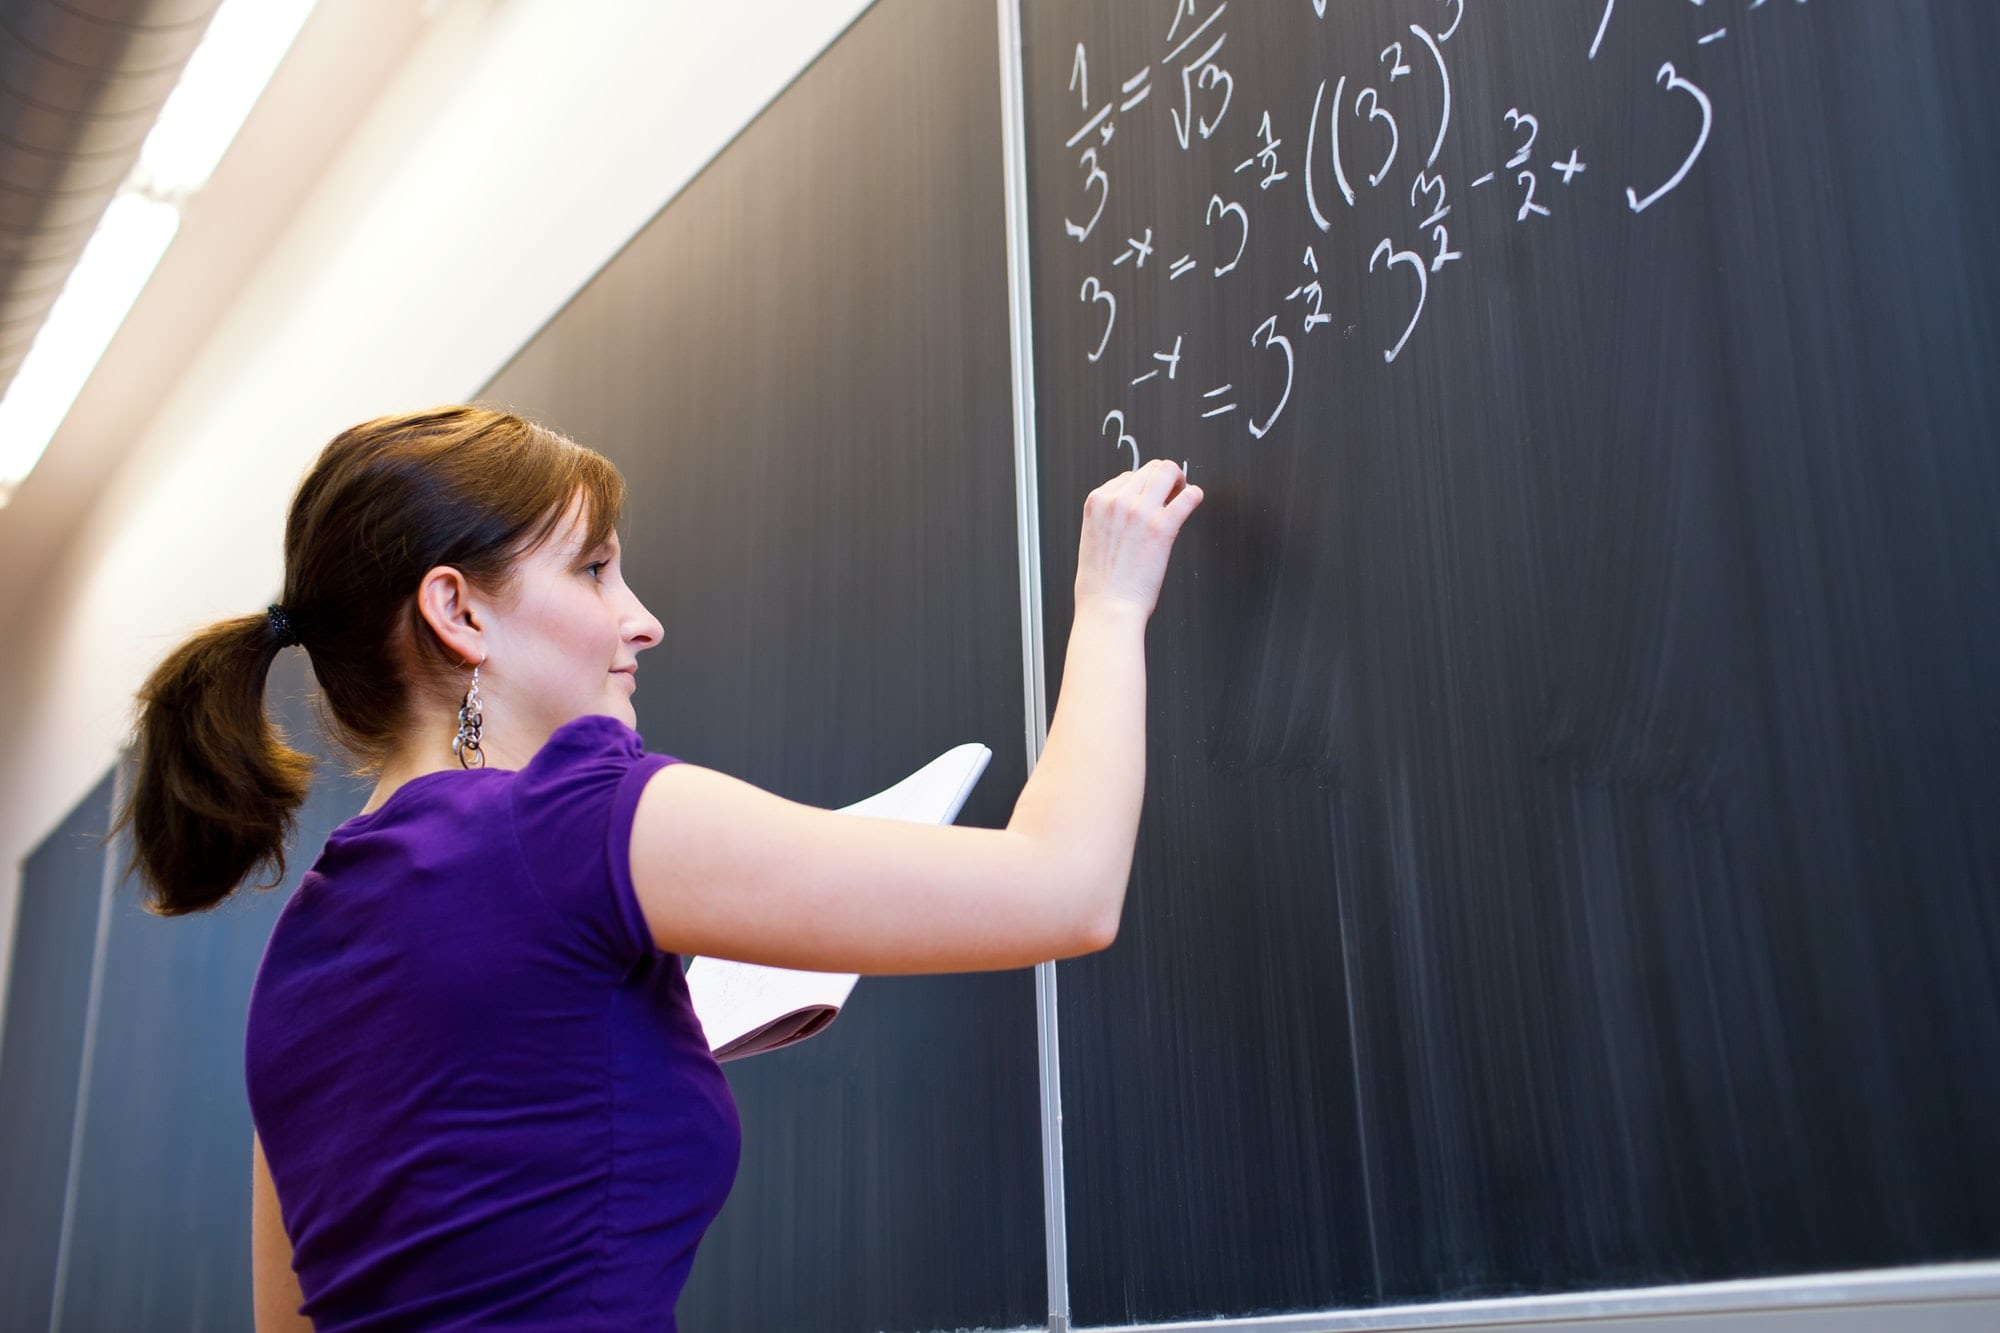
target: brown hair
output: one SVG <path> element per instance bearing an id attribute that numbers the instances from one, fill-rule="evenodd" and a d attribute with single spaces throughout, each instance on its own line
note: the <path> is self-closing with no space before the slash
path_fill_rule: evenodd
<path id="1" fill-rule="evenodd" d="M 504 411 L 453 405 L 409 416 L 378 418 L 342 432 L 325 447 L 292 499 L 286 529 L 282 605 L 308 655 L 320 688 L 319 715 L 334 741 L 370 771 L 384 763 L 408 723 L 414 684 L 452 678 L 463 666 L 423 620 L 414 594 L 425 572 L 445 564 L 491 595 L 505 595 L 517 559 L 546 540 L 581 494 L 588 549 L 610 538 L 624 500 L 624 482 L 609 460 L 546 428 Z M 111 832 L 133 829 L 128 875 L 137 870 L 146 892 L 144 910 L 165 917 L 214 908 L 260 865 L 273 871 L 260 888 L 274 887 L 285 878 L 285 846 L 311 781 L 314 761 L 288 744 L 267 719 L 262 698 L 269 669 L 283 645 L 269 618 L 262 613 L 220 621 L 194 635 L 159 664 L 139 692 L 126 798 Z"/>

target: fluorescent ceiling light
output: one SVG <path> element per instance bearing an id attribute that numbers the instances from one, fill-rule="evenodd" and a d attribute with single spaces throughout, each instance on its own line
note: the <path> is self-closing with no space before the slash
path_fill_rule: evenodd
<path id="1" fill-rule="evenodd" d="M 40 458 L 174 236 L 180 220 L 177 208 L 135 193 L 125 193 L 112 201 L 46 318 L 0 405 L 0 506 L 4 506 Z"/>
<path id="2" fill-rule="evenodd" d="M 314 0 L 224 0 L 142 146 L 136 178 L 141 187 L 156 195 L 171 196 L 198 191 L 210 177 L 312 9 Z"/>
<path id="3" fill-rule="evenodd" d="M 206 183 L 310 13 L 315 0 L 223 0 L 142 147 L 139 162 L 118 196 L 111 202 L 0 402 L 0 508 L 4 508 L 44 452 L 170 244 L 180 222 L 178 203 Z"/>

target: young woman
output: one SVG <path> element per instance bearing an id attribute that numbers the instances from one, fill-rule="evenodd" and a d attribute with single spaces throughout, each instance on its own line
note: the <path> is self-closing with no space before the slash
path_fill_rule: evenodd
<path id="1" fill-rule="evenodd" d="M 169 916 L 213 908 L 260 866 L 283 876 L 285 842 L 312 766 L 269 728 L 261 700 L 269 664 L 292 642 L 309 652 L 334 738 L 380 776 L 366 807 L 336 830 L 276 922 L 252 990 L 245 1070 L 254 1126 L 253 1250 L 258 1329 L 672 1327 L 673 1304 L 734 1176 L 739 1144 L 734 1102 L 690 1008 L 677 954 L 875 974 L 1014 968 L 1106 948 L 1117 933 L 1141 804 L 1144 748 L 1143 636 L 1176 534 L 1203 496 L 1164 460 L 1111 480 L 1086 499 L 1063 688 L 1044 752 L 1004 831 L 859 820 L 793 803 L 716 772 L 644 751 L 631 701 L 639 659 L 663 630 L 622 577 L 616 530 L 624 483 L 607 459 L 514 415 L 457 406 L 361 424 L 331 440 L 298 489 L 288 517 L 282 602 L 206 629 L 169 656 L 141 690 L 129 800 L 122 810 L 150 911 Z"/>

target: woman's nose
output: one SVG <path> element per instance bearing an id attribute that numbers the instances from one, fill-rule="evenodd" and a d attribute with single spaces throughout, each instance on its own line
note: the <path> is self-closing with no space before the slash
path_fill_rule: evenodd
<path id="1" fill-rule="evenodd" d="M 662 623 L 641 604 L 635 601 L 636 618 L 628 623 L 628 638 L 642 649 L 656 645 L 663 638 L 664 630 Z"/>

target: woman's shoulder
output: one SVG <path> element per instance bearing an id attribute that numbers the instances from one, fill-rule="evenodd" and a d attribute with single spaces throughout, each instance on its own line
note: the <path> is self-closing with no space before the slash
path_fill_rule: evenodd
<path id="1" fill-rule="evenodd" d="M 499 770 L 440 769 L 411 776 L 393 789 L 384 799 L 347 818 L 334 829 L 331 841 L 338 842 L 363 834 L 431 816 L 442 809 L 456 809 L 491 798 L 503 785 L 508 775 Z"/>
<path id="2" fill-rule="evenodd" d="M 524 844 L 533 842 L 544 829 L 566 846 L 587 830 L 609 825 L 608 834 L 622 840 L 628 833 L 640 793 L 654 773 L 678 760 L 648 751 L 638 731 L 613 716 L 593 714 L 575 718 L 558 727 L 510 782 L 509 799 L 516 829 Z"/>
<path id="3" fill-rule="evenodd" d="M 555 792 L 579 788 L 616 787 L 637 770 L 648 773 L 675 761 L 672 757 L 648 751 L 640 733 L 615 716 L 592 714 L 574 718 L 558 727 L 512 780 L 514 796 L 518 806 L 542 799 Z"/>
<path id="4" fill-rule="evenodd" d="M 534 790 L 623 769 L 648 756 L 641 735 L 616 717 L 594 713 L 569 720 L 554 731 L 520 770 L 489 768 L 444 768 L 413 776 L 396 787 L 383 800 L 342 823 L 341 830 L 355 831 L 445 807 L 502 799 L 519 784 Z"/>
<path id="5" fill-rule="evenodd" d="M 636 758 L 645 753 L 644 739 L 639 732 L 619 719 L 607 714 L 585 714 L 563 723 L 554 730 L 522 771 L 594 758 Z"/>

